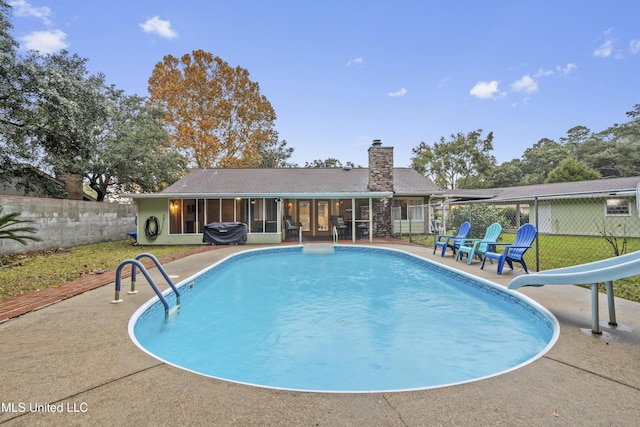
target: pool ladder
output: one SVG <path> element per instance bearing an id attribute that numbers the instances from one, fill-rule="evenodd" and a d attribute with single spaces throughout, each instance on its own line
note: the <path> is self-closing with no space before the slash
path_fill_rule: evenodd
<path id="1" fill-rule="evenodd" d="M 128 264 L 132 264 L 131 283 L 131 289 L 126 293 L 131 294 L 139 293 L 136 289 L 136 267 L 141 271 L 165 308 L 165 317 L 168 317 L 179 309 L 180 303 L 180 294 L 177 288 L 173 283 L 166 271 L 154 255 L 147 253 L 143 253 L 138 255 L 133 259 L 126 260 L 120 263 L 116 270 L 115 291 L 115 299 L 110 303 L 119 303 L 123 301 L 120 297 L 121 281 L 121 273 L 123 268 Z M 171 310 L 166 299 L 145 267 L 139 260 L 143 258 L 150 258 L 163 276 L 176 295 L 176 304 Z"/>

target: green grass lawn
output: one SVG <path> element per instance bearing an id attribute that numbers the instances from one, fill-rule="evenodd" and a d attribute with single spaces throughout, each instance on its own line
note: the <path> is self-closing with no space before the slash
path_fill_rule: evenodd
<path id="1" fill-rule="evenodd" d="M 540 261 L 536 262 L 536 250 L 535 246 L 525 254 L 525 262 L 530 270 L 537 270 L 538 264 L 540 271 L 580 264 L 600 260 L 614 256 L 613 247 L 602 237 L 548 235 L 542 234 L 538 237 L 539 248 L 537 252 Z M 630 300 L 640 302 L 640 275 L 627 279 L 616 281 L 614 285 L 614 291 L 616 296 Z M 434 236 L 413 236 L 411 242 L 433 246 Z M 640 239 L 628 239 L 626 253 L 640 250 Z M 515 233 L 502 233 L 500 242 L 513 242 L 515 238 Z M 408 240 L 407 236 L 402 239 Z"/>
<path id="2" fill-rule="evenodd" d="M 138 247 L 122 241 L 117 241 L 76 247 L 71 249 L 43 251 L 11 256 L 0 256 L 0 300 L 59 285 L 89 275 L 100 274 L 108 270 L 115 269 L 123 260 L 130 259 L 151 249 Z M 153 246 L 152 253 L 157 257 L 161 257 L 191 250 L 201 246 Z"/>

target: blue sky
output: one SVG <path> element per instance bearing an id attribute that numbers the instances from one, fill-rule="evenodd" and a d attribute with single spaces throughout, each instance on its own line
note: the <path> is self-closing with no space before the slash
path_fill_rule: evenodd
<path id="1" fill-rule="evenodd" d="M 293 161 L 300 164 L 330 157 L 367 166 L 367 150 L 373 139 L 381 139 L 384 145 L 394 146 L 395 166 L 410 166 L 411 150 L 423 141 L 431 144 L 454 133 L 481 129 L 494 132 L 494 155 L 500 163 L 517 158 L 542 138 L 560 139 L 573 126 L 583 125 L 595 132 L 628 120 L 625 114 L 640 102 L 640 2 L 633 0 L 474 1 L 326 0 L 322 2 L 257 0 L 235 1 L 156 0 L 102 1 L 70 0 L 8 0 L 14 6 L 13 35 L 22 48 L 51 52 L 64 49 L 88 59 L 89 70 L 106 74 L 107 82 L 130 94 L 147 95 L 147 82 L 155 64 L 168 54 L 178 57 L 201 49 L 248 70 L 277 113 L 276 130 L 294 151 Z"/>

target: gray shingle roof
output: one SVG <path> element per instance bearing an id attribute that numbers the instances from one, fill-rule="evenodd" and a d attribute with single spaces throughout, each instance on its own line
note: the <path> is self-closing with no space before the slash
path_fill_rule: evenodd
<path id="1" fill-rule="evenodd" d="M 521 186 L 476 190 L 471 189 L 467 190 L 449 190 L 445 191 L 445 196 L 454 198 L 503 200 L 512 199 L 531 199 L 538 197 L 565 196 L 583 194 L 608 193 L 615 193 L 635 191 L 636 187 L 640 181 L 640 177 L 605 178 L 593 180 Z"/>
<path id="2" fill-rule="evenodd" d="M 371 193 L 368 188 L 368 168 L 345 169 L 341 168 L 293 168 L 233 169 L 222 168 L 218 169 L 195 169 L 162 192 L 165 195 L 189 194 L 200 195 L 267 195 L 280 196 L 310 194 L 323 194 L 350 195 Z M 443 192 L 437 186 L 411 168 L 394 168 L 394 190 L 397 195 L 426 195 Z"/>

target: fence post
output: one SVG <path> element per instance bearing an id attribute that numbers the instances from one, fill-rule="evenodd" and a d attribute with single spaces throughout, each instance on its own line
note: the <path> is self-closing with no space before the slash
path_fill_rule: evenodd
<path id="1" fill-rule="evenodd" d="M 407 202 L 407 217 L 409 220 L 409 243 L 411 243 L 411 224 L 413 221 L 413 216 L 411 210 L 411 204 L 410 206 Z"/>
<path id="2" fill-rule="evenodd" d="M 538 209 L 538 198 L 537 195 L 534 199 L 534 218 L 536 229 L 538 232 L 537 231 L 535 239 L 536 245 L 536 271 L 538 272 L 540 271 L 539 258 L 539 230 Z"/>

